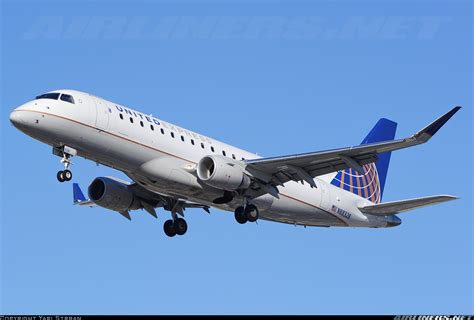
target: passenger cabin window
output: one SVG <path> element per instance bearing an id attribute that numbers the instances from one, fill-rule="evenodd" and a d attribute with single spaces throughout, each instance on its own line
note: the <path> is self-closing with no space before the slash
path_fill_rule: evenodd
<path id="1" fill-rule="evenodd" d="M 131 116 L 129 119 L 131 124 L 132 122 L 133 124 L 133 118 Z"/>
<path id="2" fill-rule="evenodd" d="M 203 149 L 205 148 L 204 143 L 201 143 L 202 150 Z"/>
<path id="3" fill-rule="evenodd" d="M 195 143 L 193 139 L 191 139 L 191 144 L 194 145 L 195 145 Z"/>
<path id="4" fill-rule="evenodd" d="M 141 128 L 142 127 L 144 127 L 143 121 L 140 121 Z"/>
<path id="5" fill-rule="evenodd" d="M 181 141 L 184 142 L 185 142 L 185 140 L 184 136 L 181 136 Z"/>
<path id="6" fill-rule="evenodd" d="M 45 93 L 47 94 L 43 94 L 38 96 L 37 95 L 35 99 L 49 99 L 58 100 L 58 99 L 60 95 L 60 93 Z"/>
<path id="7" fill-rule="evenodd" d="M 124 119 L 123 114 L 120 113 L 119 116 L 122 121 Z"/>
<path id="8" fill-rule="evenodd" d="M 232 154 L 232 157 L 235 161 L 236 157 L 235 154 Z"/>
<path id="9" fill-rule="evenodd" d="M 226 155 L 226 153 L 223 149 L 222 153 L 225 157 Z"/>
<path id="10" fill-rule="evenodd" d="M 153 132 L 154 130 L 154 126 L 152 125 L 150 125 L 150 128 Z"/>
<path id="11" fill-rule="evenodd" d="M 160 130 L 163 135 L 165 134 L 164 129 L 162 127 Z"/>
<path id="12" fill-rule="evenodd" d="M 175 138 L 174 132 L 172 132 L 170 133 L 172 138 Z"/>
<path id="13" fill-rule="evenodd" d="M 74 104 L 75 103 L 73 97 L 71 95 L 67 94 L 62 94 L 60 98 L 60 100 L 68 102 L 72 104 Z"/>
<path id="14" fill-rule="evenodd" d="M 215 152 L 215 150 L 213 146 L 211 146 L 211 151 L 214 152 Z"/>

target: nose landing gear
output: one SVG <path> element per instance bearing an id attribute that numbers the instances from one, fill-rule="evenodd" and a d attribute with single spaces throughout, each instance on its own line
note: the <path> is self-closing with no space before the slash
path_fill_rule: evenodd
<path id="1" fill-rule="evenodd" d="M 53 154 L 62 157 L 61 162 L 64 166 L 64 170 L 58 172 L 57 175 L 57 180 L 60 182 L 70 181 L 72 178 L 72 173 L 69 169 L 72 164 L 71 158 L 78 153 L 75 149 L 65 146 L 57 148 L 55 146 L 53 149 Z"/>

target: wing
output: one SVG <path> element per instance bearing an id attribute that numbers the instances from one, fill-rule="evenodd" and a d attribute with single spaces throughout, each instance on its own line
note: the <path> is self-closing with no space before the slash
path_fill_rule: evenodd
<path id="1" fill-rule="evenodd" d="M 139 199 L 141 208 L 157 219 L 155 208 L 163 207 L 164 209 L 184 216 L 184 210 L 187 208 L 200 208 L 210 214 L 209 206 L 164 196 L 153 192 L 136 183 L 130 183 L 113 177 L 114 180 L 119 181 L 129 186 L 136 197 Z M 82 206 L 91 206 L 89 207 L 97 206 L 94 202 L 89 199 L 86 199 L 81 189 L 77 183 L 73 183 L 73 196 L 74 204 Z M 131 217 L 128 211 L 120 212 L 119 213 L 130 221 Z"/>
<path id="2" fill-rule="evenodd" d="M 151 191 L 136 183 L 129 184 L 136 196 L 145 201 L 142 201 L 142 205 L 146 211 L 150 212 L 146 207 L 147 202 L 149 208 L 150 206 L 157 207 L 163 207 L 167 210 L 173 212 L 179 213 L 180 215 L 184 216 L 184 210 L 187 208 L 200 208 L 210 214 L 209 206 L 185 200 L 177 199 L 172 197 L 161 195 L 157 193 Z"/>
<path id="3" fill-rule="evenodd" d="M 279 157 L 265 158 L 250 160 L 245 161 L 247 171 L 255 177 L 267 184 L 262 186 L 266 192 L 274 194 L 276 189 L 272 186 L 282 185 L 289 181 L 305 181 L 315 188 L 314 177 L 350 168 L 362 174 L 364 173 L 362 166 L 369 163 L 376 162 L 379 154 L 406 148 L 425 143 L 462 107 L 456 107 L 410 137 L 403 139 L 387 141 L 357 146 L 310 153 L 291 155 Z"/>
<path id="4" fill-rule="evenodd" d="M 458 199 L 457 197 L 448 195 L 441 195 L 437 196 L 432 196 L 420 198 L 390 202 L 367 206 L 358 208 L 361 212 L 369 214 L 378 216 L 382 216 L 393 215 L 398 213 L 415 209 L 439 203 L 453 200 Z"/>

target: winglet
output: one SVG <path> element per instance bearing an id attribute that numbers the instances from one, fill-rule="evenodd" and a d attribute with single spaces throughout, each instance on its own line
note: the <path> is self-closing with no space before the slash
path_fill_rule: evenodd
<path id="1" fill-rule="evenodd" d="M 75 204 L 78 203 L 85 201 L 86 201 L 86 199 L 81 189 L 80 188 L 78 183 L 73 183 L 73 199 Z"/>
<path id="2" fill-rule="evenodd" d="M 418 132 L 414 135 L 415 139 L 425 142 L 429 140 L 453 115 L 461 109 L 461 107 L 460 106 L 456 106 L 451 110 Z"/>

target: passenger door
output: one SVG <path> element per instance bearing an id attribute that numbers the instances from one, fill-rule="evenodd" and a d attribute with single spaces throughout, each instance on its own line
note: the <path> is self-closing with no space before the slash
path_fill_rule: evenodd
<path id="1" fill-rule="evenodd" d="M 320 181 L 319 185 L 320 187 L 321 197 L 321 201 L 320 205 L 322 209 L 328 210 L 330 209 L 332 198 L 330 185 L 327 183 L 323 181 L 319 180 Z"/>
<path id="2" fill-rule="evenodd" d="M 100 130 L 105 130 L 108 128 L 109 120 L 109 116 L 110 112 L 106 102 L 99 98 L 93 97 L 96 107 L 96 127 Z"/>

